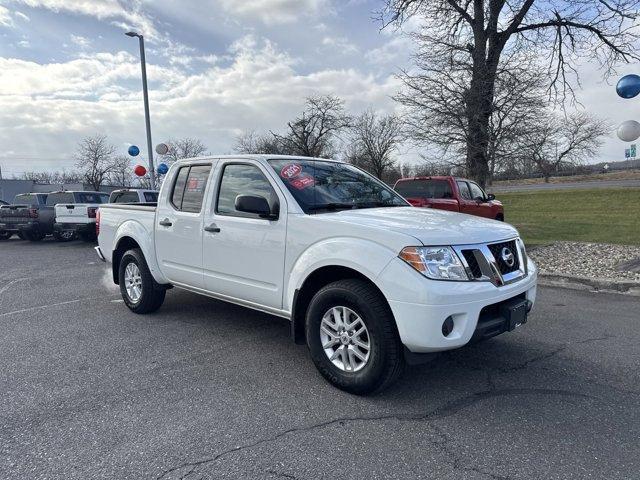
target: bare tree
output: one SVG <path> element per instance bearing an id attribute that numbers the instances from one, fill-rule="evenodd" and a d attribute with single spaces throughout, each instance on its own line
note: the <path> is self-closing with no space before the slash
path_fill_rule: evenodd
<path id="1" fill-rule="evenodd" d="M 180 159 L 192 158 L 206 155 L 208 150 L 201 140 L 194 138 L 186 137 L 180 139 L 170 140 L 166 143 L 169 148 L 168 154 L 160 156 L 161 161 L 171 164 Z"/>
<path id="2" fill-rule="evenodd" d="M 387 174 L 395 169 L 397 165 L 393 155 L 403 137 L 402 123 L 396 115 L 386 115 L 380 116 L 371 110 L 367 110 L 353 121 L 352 132 L 352 137 L 346 158 L 352 163 L 368 171 L 380 179 L 385 179 Z"/>
<path id="3" fill-rule="evenodd" d="M 107 177 L 108 182 L 113 186 L 131 187 L 133 184 L 133 166 L 132 168 L 130 157 L 123 155 L 117 156 L 112 160 L 112 168 Z"/>
<path id="4" fill-rule="evenodd" d="M 575 166 L 583 162 L 588 157 L 596 154 L 601 146 L 604 136 L 608 135 L 610 128 L 608 124 L 600 119 L 583 112 L 579 112 L 567 117 L 557 117 L 530 132 L 530 145 L 523 153 L 533 160 L 547 183 L 552 174 L 568 166 Z"/>
<path id="5" fill-rule="evenodd" d="M 236 143 L 234 147 L 235 152 L 243 154 L 270 154 L 274 155 L 283 154 L 288 154 L 280 143 L 273 134 L 260 134 L 254 131 L 249 131 L 242 134 L 236 138 Z"/>
<path id="6" fill-rule="evenodd" d="M 17 178 L 20 179 L 33 181 L 37 183 L 46 184 L 61 185 L 73 183 L 80 183 L 82 180 L 82 176 L 79 172 L 62 170 L 63 171 L 25 172 Z"/>
<path id="7" fill-rule="evenodd" d="M 306 99 L 305 109 L 301 115 L 294 120 L 288 123 L 287 133 L 283 135 L 272 133 L 281 150 L 290 154 L 311 157 L 331 157 L 335 155 L 335 141 L 337 136 L 350 126 L 351 120 L 345 111 L 343 99 L 328 94 L 327 96 L 313 96 Z"/>
<path id="8" fill-rule="evenodd" d="M 79 144 L 76 154 L 76 166 L 81 173 L 84 181 L 89 184 L 94 190 L 98 191 L 114 167 L 114 161 L 113 156 L 117 150 L 113 145 L 109 144 L 105 135 L 97 134 L 93 136 L 84 138 Z"/>
<path id="9" fill-rule="evenodd" d="M 464 103 L 465 115 L 464 132 L 466 164 L 469 174 L 484 186 L 489 178 L 489 162 L 490 126 L 496 90 L 496 81 L 503 56 L 526 53 L 540 54 L 549 60 L 547 70 L 551 74 L 548 86 L 556 95 L 556 99 L 563 100 L 572 93 L 572 80 L 577 80 L 576 60 L 589 57 L 596 60 L 607 73 L 621 61 L 637 60 L 636 46 L 638 39 L 637 12 L 640 0 L 519 0 L 512 2 L 501 0 L 386 0 L 385 21 L 401 23 L 410 16 L 419 15 L 425 26 L 421 33 L 424 42 L 429 45 L 429 61 L 436 67 L 428 70 L 430 75 L 449 75 L 447 70 L 438 71 L 437 66 L 449 62 L 455 66 L 459 58 L 471 64 L 471 76 L 464 84 Z"/>

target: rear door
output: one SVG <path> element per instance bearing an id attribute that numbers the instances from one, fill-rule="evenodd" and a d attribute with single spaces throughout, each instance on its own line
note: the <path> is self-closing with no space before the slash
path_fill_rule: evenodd
<path id="1" fill-rule="evenodd" d="M 210 292 L 281 310 L 286 234 L 287 211 L 285 197 L 272 180 L 266 167 L 252 160 L 221 162 L 217 176 L 215 196 L 206 217 L 203 244 L 205 288 Z M 256 195 L 265 197 L 274 211 L 279 208 L 280 214 L 276 220 L 261 218 L 255 214 L 240 212 L 235 209 L 235 200 L 238 195 Z"/>
<path id="2" fill-rule="evenodd" d="M 214 162 L 208 161 L 191 165 L 182 166 L 176 169 L 171 178 L 167 178 L 164 182 L 171 182 L 168 197 L 158 204 L 155 220 L 155 235 L 156 257 L 163 274 L 173 283 L 199 288 L 203 288 L 202 251 L 204 199 L 210 186 L 209 178 Z"/>

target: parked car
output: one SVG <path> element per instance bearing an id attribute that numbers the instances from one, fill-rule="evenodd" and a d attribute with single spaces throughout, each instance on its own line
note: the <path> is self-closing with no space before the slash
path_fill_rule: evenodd
<path id="1" fill-rule="evenodd" d="M 57 236 L 69 240 L 77 236 L 86 241 L 94 241 L 96 238 L 96 229 L 95 225 L 98 208 L 109 201 L 109 194 L 101 192 L 83 191 L 66 191 L 50 193 L 46 203 L 55 205 L 55 218 L 54 231 Z"/>
<path id="2" fill-rule="evenodd" d="M 157 203 L 158 195 L 158 191 L 154 190 L 132 189 L 122 189 L 120 190 L 115 190 L 111 192 L 108 203 Z"/>
<path id="3" fill-rule="evenodd" d="M 488 194 L 476 183 L 470 180 L 448 176 L 433 176 L 429 177 L 422 177 L 404 178 L 397 181 L 393 188 L 415 207 L 427 207 L 469 214 L 504 221 L 504 211 L 502 203 L 494 198 L 494 194 Z"/>
<path id="4" fill-rule="evenodd" d="M 16 195 L 12 204 L 0 206 L 0 232 L 3 232 L 1 236 L 4 239 L 10 238 L 14 234 L 18 234 L 21 238 L 36 241 L 42 240 L 45 236 L 53 233 L 54 215 L 53 207 L 46 205 L 47 193 L 26 193 Z"/>
<path id="5" fill-rule="evenodd" d="M 171 167 L 161 189 L 157 206 L 107 204 L 99 209 L 97 254 L 111 264 L 114 283 L 118 284 L 126 307 L 138 314 L 153 312 L 162 306 L 166 290 L 173 286 L 289 319 L 294 341 L 307 344 L 316 367 L 329 382 L 352 393 L 363 394 L 386 387 L 397 378 L 406 362 L 417 363 L 437 352 L 510 331 L 525 323 L 536 296 L 536 268 L 527 256 L 516 229 L 504 223 L 433 209 L 414 208 L 384 183 L 351 165 L 335 161 L 281 156 L 250 155 L 180 160 Z"/>

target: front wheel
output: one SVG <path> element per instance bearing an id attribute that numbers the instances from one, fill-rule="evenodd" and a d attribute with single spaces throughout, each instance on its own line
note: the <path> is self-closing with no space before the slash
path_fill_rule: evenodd
<path id="1" fill-rule="evenodd" d="M 382 390 L 391 385 L 400 375 L 404 366 L 403 351 L 393 316 L 384 298 L 373 286 L 362 280 L 348 279 L 332 283 L 319 290 L 310 302 L 306 318 L 306 333 L 307 343 L 314 363 L 324 378 L 338 388 L 354 394 L 366 394 Z"/>
<path id="2" fill-rule="evenodd" d="M 166 289 L 155 281 L 150 272 L 141 250 L 139 249 L 133 249 L 127 251 L 123 256 L 120 262 L 119 269 L 119 284 L 122 297 L 127 307 L 135 313 L 140 314 L 150 313 L 159 309 L 165 300 Z"/>

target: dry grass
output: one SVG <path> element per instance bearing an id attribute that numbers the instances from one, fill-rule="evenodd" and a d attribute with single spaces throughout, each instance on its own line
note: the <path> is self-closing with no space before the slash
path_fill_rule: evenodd
<path id="1" fill-rule="evenodd" d="M 549 182 L 554 184 L 563 183 L 584 182 L 610 180 L 640 180 L 640 169 L 635 169 L 633 170 L 619 171 L 607 173 L 598 173 L 582 175 L 555 177 L 550 177 Z M 523 185 L 527 185 L 544 183 L 544 179 L 540 178 L 536 178 L 534 179 L 508 180 L 493 182 L 492 186 L 497 187 L 502 186 Z"/>

